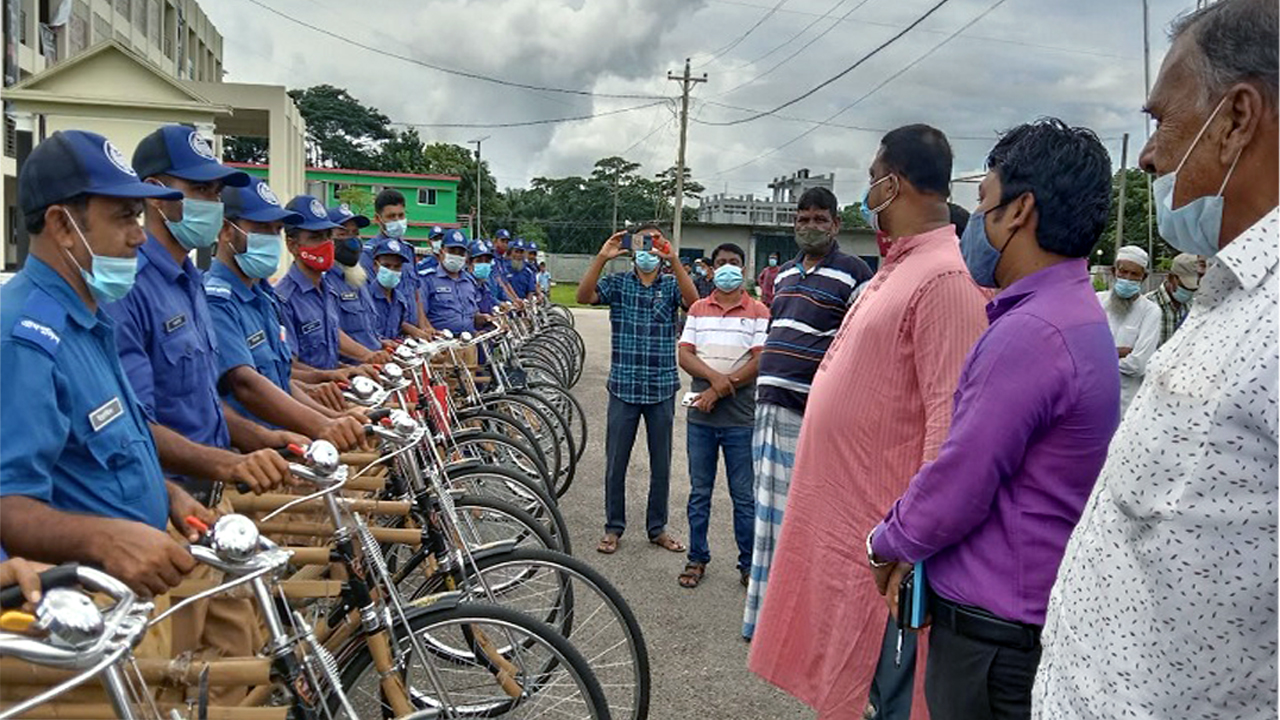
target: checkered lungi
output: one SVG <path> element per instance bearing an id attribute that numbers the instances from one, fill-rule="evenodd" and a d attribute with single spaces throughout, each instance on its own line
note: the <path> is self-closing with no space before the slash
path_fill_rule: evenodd
<path id="1" fill-rule="evenodd" d="M 742 634 L 749 640 L 753 635 L 758 614 L 763 602 L 775 548 L 779 539 L 789 490 L 802 418 L 800 413 L 770 403 L 759 403 L 756 408 L 752 447 L 755 476 L 754 492 L 755 500 L 754 544 L 750 577 L 746 600 Z"/>

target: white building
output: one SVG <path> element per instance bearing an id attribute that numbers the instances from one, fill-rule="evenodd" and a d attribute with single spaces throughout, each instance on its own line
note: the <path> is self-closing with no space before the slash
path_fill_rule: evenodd
<path id="1" fill-rule="evenodd" d="M 698 220 L 703 223 L 772 226 L 792 226 L 797 202 L 803 193 L 813 187 L 824 187 L 830 190 L 834 188 L 834 174 L 812 176 L 807 168 L 798 171 L 792 175 L 777 178 L 768 185 L 772 193 L 770 198 L 758 198 L 751 194 L 743 196 L 732 196 L 721 194 L 703 197 L 698 212 Z"/>

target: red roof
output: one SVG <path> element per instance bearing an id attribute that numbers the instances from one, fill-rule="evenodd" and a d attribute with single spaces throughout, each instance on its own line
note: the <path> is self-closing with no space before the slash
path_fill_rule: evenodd
<path id="1" fill-rule="evenodd" d="M 305 171 L 326 172 L 331 173 L 357 175 L 365 175 L 381 177 L 392 177 L 437 180 L 460 182 L 460 176 L 437 174 L 421 174 L 338 168 L 328 168 L 308 166 Z M 224 162 L 223 164 L 234 167 L 268 169 L 267 165 L 235 162 Z"/>

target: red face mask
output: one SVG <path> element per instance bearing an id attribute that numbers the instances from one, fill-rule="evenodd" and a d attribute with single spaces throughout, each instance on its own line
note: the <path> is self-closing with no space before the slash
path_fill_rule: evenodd
<path id="1" fill-rule="evenodd" d="M 325 272 L 331 268 L 334 261 L 335 249 L 333 241 L 329 240 L 321 244 L 307 247 L 299 247 L 298 257 L 307 268 L 320 272 Z"/>

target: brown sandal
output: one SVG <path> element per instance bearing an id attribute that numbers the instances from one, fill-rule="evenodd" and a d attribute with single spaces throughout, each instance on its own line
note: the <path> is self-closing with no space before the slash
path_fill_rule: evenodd
<path id="1" fill-rule="evenodd" d="M 612 533 L 606 533 L 597 546 L 597 551 L 603 554 L 611 554 L 615 553 L 618 547 L 619 536 Z"/>
<path id="2" fill-rule="evenodd" d="M 700 583 L 706 572 L 706 563 L 689 562 L 685 567 L 684 570 L 678 577 L 678 581 L 681 586 L 687 589 L 692 589 L 697 587 Z"/>
<path id="3" fill-rule="evenodd" d="M 649 542 L 672 552 L 682 553 L 687 550 L 684 544 L 675 539 L 665 532 L 658 536 L 650 539 Z"/>

